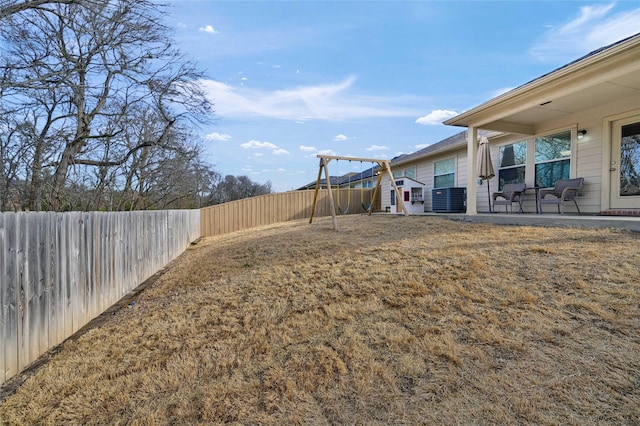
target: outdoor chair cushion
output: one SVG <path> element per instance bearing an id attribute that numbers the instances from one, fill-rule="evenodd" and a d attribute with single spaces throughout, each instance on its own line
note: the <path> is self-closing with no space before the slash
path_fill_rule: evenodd
<path id="1" fill-rule="evenodd" d="M 564 214 L 564 203 L 567 201 L 573 201 L 579 214 L 580 212 L 576 199 L 579 190 L 582 186 L 585 178 L 579 177 L 580 178 L 566 179 L 557 180 L 553 189 L 541 189 L 539 192 L 539 197 L 538 202 L 540 207 L 540 211 L 542 214 L 542 204 L 556 204 L 558 207 L 558 213 Z"/>
<path id="2" fill-rule="evenodd" d="M 518 183 L 514 184 L 505 184 L 501 192 L 494 192 L 492 195 L 494 210 L 496 205 L 505 205 L 505 212 L 507 212 L 508 207 L 511 206 L 511 212 L 513 211 L 512 207 L 512 203 L 517 202 L 519 205 L 519 212 L 523 213 L 522 212 L 522 204 L 524 200 L 524 194 L 526 187 L 525 183 Z"/>

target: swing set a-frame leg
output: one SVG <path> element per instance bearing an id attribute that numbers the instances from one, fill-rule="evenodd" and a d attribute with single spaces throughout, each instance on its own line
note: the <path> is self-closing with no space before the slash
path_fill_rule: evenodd
<path id="1" fill-rule="evenodd" d="M 331 213 L 333 222 L 334 230 L 338 231 L 337 216 L 336 218 L 335 207 L 332 191 L 329 172 L 327 165 L 330 160 L 324 158 L 320 158 L 319 171 L 315 191 L 314 198 L 311 215 L 309 223 L 311 224 L 313 219 L 314 214 L 317 201 L 318 194 L 320 187 L 321 177 L 323 168 L 324 168 L 327 185 L 327 189 L 329 198 L 330 208 Z"/>
<path id="2" fill-rule="evenodd" d="M 368 214 L 370 217 L 373 211 L 373 204 L 375 201 L 377 197 L 381 183 L 383 173 L 379 173 L 377 181 L 373 196 L 372 198 Z"/>

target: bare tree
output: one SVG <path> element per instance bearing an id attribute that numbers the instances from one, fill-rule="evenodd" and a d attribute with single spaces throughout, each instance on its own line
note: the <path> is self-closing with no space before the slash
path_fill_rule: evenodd
<path id="1" fill-rule="evenodd" d="M 44 198 L 50 210 L 64 209 L 65 192 L 72 179 L 76 188 L 92 182 L 104 191 L 114 178 L 114 169 L 121 168 L 141 150 L 151 147 L 169 147 L 168 136 L 185 130 L 186 126 L 204 122 L 211 116 L 211 106 L 197 83 L 203 75 L 196 67 L 171 46 L 170 30 L 162 24 L 162 8 L 148 0 L 115 0 L 100 2 L 40 2 L 38 7 L 22 9 L 17 13 L 5 16 L 1 33 L 4 39 L 0 75 L 0 86 L 5 93 L 0 102 L 13 105 L 16 110 L 31 110 L 34 133 L 43 142 L 42 149 L 51 146 L 51 136 L 55 134 L 59 147 L 49 182 L 50 190 Z M 30 201 L 35 204 L 39 194 L 34 189 L 41 187 L 42 164 L 34 153 Z M 149 131 L 140 133 L 131 132 L 128 128 L 140 115 L 140 110 L 154 119 Z"/>
<path id="2" fill-rule="evenodd" d="M 18 1 L 12 0 L 0 0 L 0 19 L 29 10 L 44 8 L 45 6 L 57 4 L 74 4 L 89 3 L 93 0 L 22 0 Z"/>
<path id="3" fill-rule="evenodd" d="M 210 199 L 208 200 L 208 204 L 219 204 L 232 201 L 271 193 L 271 183 L 260 184 L 251 180 L 248 176 L 240 176 L 226 175 L 215 187 L 212 192 Z"/>

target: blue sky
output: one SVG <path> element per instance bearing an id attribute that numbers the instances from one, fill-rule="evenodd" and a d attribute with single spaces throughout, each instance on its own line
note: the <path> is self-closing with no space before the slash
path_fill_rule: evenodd
<path id="1" fill-rule="evenodd" d="M 209 79 L 202 82 L 215 107 L 215 122 L 198 130 L 204 140 L 206 158 L 221 174 L 246 175 L 257 182 L 271 181 L 274 191 L 292 190 L 317 179 L 319 153 L 370 158 L 390 158 L 415 151 L 464 130 L 442 125 L 442 121 L 540 76 L 591 51 L 640 31 L 640 0 L 611 2 L 549 1 L 245 1 L 174 0 L 168 18 L 182 49 L 206 71 Z M 333 176 L 367 168 L 372 164 L 332 162 L 329 169 Z"/>

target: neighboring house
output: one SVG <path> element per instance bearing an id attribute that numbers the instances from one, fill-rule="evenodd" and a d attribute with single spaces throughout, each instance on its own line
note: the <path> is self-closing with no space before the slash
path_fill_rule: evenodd
<path id="1" fill-rule="evenodd" d="M 359 172 L 350 172 L 341 176 L 330 176 L 330 180 L 332 188 L 346 188 L 351 187 L 352 189 L 365 188 L 374 188 L 377 178 L 378 166 L 376 166 Z M 313 181 L 295 190 L 304 190 L 315 189 L 317 181 Z M 326 179 L 322 178 L 320 182 L 321 189 L 326 189 Z"/>
<path id="2" fill-rule="evenodd" d="M 342 191 L 334 193 L 334 197 L 338 210 L 342 213 L 345 204 L 350 197 L 352 198 L 351 203 L 360 206 L 365 210 L 369 209 L 373 205 L 374 211 L 380 211 L 380 195 L 376 196 L 376 200 L 372 200 L 370 195 L 366 195 L 361 193 L 360 189 L 370 189 L 374 188 L 378 178 L 379 168 L 377 165 L 358 172 L 350 172 L 344 175 L 338 176 L 331 176 L 330 179 L 332 190 L 342 189 Z M 315 189 L 317 181 L 313 181 L 297 189 L 298 190 L 308 190 Z M 322 178 L 320 182 L 320 189 L 327 189 L 326 179 Z M 349 188 L 354 190 L 353 194 L 349 195 Z M 347 190 L 347 195 L 343 194 Z"/>
<path id="3" fill-rule="evenodd" d="M 337 187 L 339 186 L 341 181 L 342 181 L 342 177 L 336 176 L 330 176 L 330 182 L 333 189 L 333 187 Z M 301 187 L 296 189 L 297 190 L 306 190 L 315 189 L 316 187 L 317 181 L 314 180 L 314 181 L 307 184 Z M 326 179 L 322 178 L 320 182 L 320 189 L 326 189 L 327 187 Z"/>
<path id="4" fill-rule="evenodd" d="M 581 211 L 586 213 L 625 214 L 640 214 L 640 33 L 590 53 L 581 58 L 446 121 L 447 125 L 467 127 L 467 131 L 460 133 L 415 153 L 401 157 L 391 163 L 395 175 L 409 177 L 425 184 L 425 211 L 432 211 L 430 192 L 435 187 L 466 187 L 466 214 L 488 211 L 487 182 L 477 178 L 477 154 L 479 136 L 488 136 L 496 176 L 489 181 L 491 192 L 499 190 L 505 183 L 524 182 L 529 187 L 551 187 L 560 178 L 584 177 L 585 183 L 577 198 Z M 392 205 L 388 179 L 382 183 L 382 208 Z M 530 191 L 524 206 L 525 211 L 535 212 L 534 192 Z M 569 212 L 576 210 L 571 203 L 566 206 Z M 546 206 L 545 213 L 554 211 L 553 206 Z"/>

